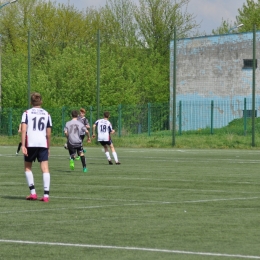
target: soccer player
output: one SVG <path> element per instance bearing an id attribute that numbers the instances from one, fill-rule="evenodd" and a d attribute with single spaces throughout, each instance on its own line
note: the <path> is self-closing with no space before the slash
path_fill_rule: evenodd
<path id="1" fill-rule="evenodd" d="M 32 162 L 35 162 L 36 158 L 40 164 L 41 169 L 43 176 L 44 196 L 39 200 L 45 202 L 49 202 L 50 179 L 50 175 L 48 161 L 50 151 L 49 151 L 51 139 L 51 134 L 52 122 L 51 117 L 47 111 L 41 108 L 42 102 L 42 96 L 38 93 L 35 92 L 31 94 L 31 102 L 32 108 L 24 112 L 22 116 L 21 125 L 21 138 L 22 146 L 21 146 L 24 157 L 25 174 L 26 178 L 30 191 L 30 195 L 25 198 L 28 200 L 37 200 L 37 195 L 34 182 L 34 178 L 32 170 Z"/>
<path id="2" fill-rule="evenodd" d="M 105 154 L 108 160 L 109 165 L 112 165 L 113 163 L 111 159 L 110 154 L 108 150 L 108 146 L 109 146 L 113 156 L 116 164 L 118 165 L 121 164 L 118 159 L 118 157 L 113 144 L 110 134 L 114 134 L 116 132 L 115 131 L 112 127 L 112 125 L 108 119 L 109 119 L 110 114 L 107 110 L 105 113 L 104 111 L 104 118 L 102 119 L 97 120 L 93 126 L 93 133 L 92 137 L 95 138 L 96 129 L 97 127 L 98 139 L 98 140 L 103 147 L 105 152 Z"/>
<path id="3" fill-rule="evenodd" d="M 66 124 L 64 128 L 64 132 L 67 138 L 67 146 L 70 156 L 70 166 L 71 170 L 74 170 L 74 161 L 77 154 L 79 153 L 83 168 L 83 172 L 86 173 L 88 170 L 86 166 L 86 159 L 83 151 L 82 140 L 80 136 L 81 133 L 84 132 L 88 135 L 88 139 L 90 137 L 88 131 L 86 127 L 82 122 L 78 120 L 78 112 L 77 110 L 73 110 L 71 114 L 72 118 L 72 120 L 68 121 Z"/>
<path id="4" fill-rule="evenodd" d="M 88 120 L 85 116 L 86 112 L 84 108 L 80 108 L 80 113 L 78 117 L 78 120 L 82 122 L 86 127 L 88 129 L 90 129 L 90 126 Z M 80 137 L 82 140 L 82 147 L 83 147 L 83 143 L 85 136 L 86 132 L 84 131 L 80 133 Z M 90 135 L 87 141 L 89 144 L 91 141 L 91 140 Z M 78 160 L 80 159 L 80 156 L 79 156 L 74 159 Z M 83 148 L 83 152 L 85 153 L 87 151 Z"/>
<path id="5" fill-rule="evenodd" d="M 21 141 L 20 141 L 17 148 L 16 155 L 18 155 L 20 151 L 22 143 Z M 19 124 L 18 133 L 19 135 L 21 132 L 21 124 Z"/>
<path id="6" fill-rule="evenodd" d="M 79 120 L 85 125 L 87 129 L 90 129 L 90 126 L 88 120 L 85 116 L 86 112 L 84 108 L 80 108 L 80 115 L 78 116 L 78 120 Z M 82 132 L 80 135 L 80 136 L 82 140 L 82 143 L 85 137 L 86 132 Z M 89 141 L 91 141 L 90 136 L 88 140 Z"/>

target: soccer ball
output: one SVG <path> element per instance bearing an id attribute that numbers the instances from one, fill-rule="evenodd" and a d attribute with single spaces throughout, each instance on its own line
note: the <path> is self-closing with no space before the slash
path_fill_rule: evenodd
<path id="1" fill-rule="evenodd" d="M 66 142 L 64 145 L 65 150 L 66 149 L 68 149 L 67 144 Z"/>

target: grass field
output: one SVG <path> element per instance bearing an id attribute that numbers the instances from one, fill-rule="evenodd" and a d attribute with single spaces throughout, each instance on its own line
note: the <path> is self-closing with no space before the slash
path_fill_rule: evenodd
<path id="1" fill-rule="evenodd" d="M 52 147 L 50 160 L 51 180 L 50 202 L 26 201 L 25 198 L 29 193 L 24 174 L 22 154 L 15 156 L 16 146 L 0 146 L 0 189 L 0 259 L 92 259 L 96 260 L 125 259 L 186 259 L 190 260 L 201 259 L 260 259 L 260 151 L 250 150 L 138 149 L 117 148 L 117 152 L 122 165 L 108 165 L 101 148 L 88 148 L 87 153 L 88 174 L 83 174 L 80 161 L 75 162 L 75 171 L 70 171 L 67 151 L 61 147 Z M 43 193 L 42 178 L 38 163 L 33 166 L 37 193 L 41 197 Z"/>

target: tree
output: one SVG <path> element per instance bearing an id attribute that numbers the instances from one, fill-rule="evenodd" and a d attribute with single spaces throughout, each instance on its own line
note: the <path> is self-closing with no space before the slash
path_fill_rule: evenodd
<path id="1" fill-rule="evenodd" d="M 253 30 L 253 26 L 256 25 L 256 30 L 259 30 L 260 28 L 260 0 L 246 0 L 246 3 L 244 3 L 241 9 L 238 9 L 238 16 L 236 16 L 236 20 L 238 24 L 243 23 L 244 25 L 245 26 L 241 27 L 240 31 L 245 31 L 243 32 L 251 31 Z"/>
<path id="2" fill-rule="evenodd" d="M 223 20 L 223 19 L 222 17 L 222 22 L 220 26 L 216 29 L 214 30 L 213 28 L 212 33 L 212 34 L 216 35 L 220 34 L 224 34 L 228 33 L 231 28 L 235 26 L 235 23 L 232 24 L 232 23 L 227 20 L 228 21 Z"/>
<path id="3" fill-rule="evenodd" d="M 246 4 L 245 2 L 242 7 L 238 9 L 238 14 L 236 17 L 236 21 L 233 23 L 229 22 L 228 20 L 226 21 L 222 19 L 222 22 L 220 26 L 216 30 L 212 30 L 213 35 L 214 34 L 221 34 L 228 33 L 231 28 L 234 27 L 239 24 L 243 24 L 243 27 L 238 28 L 239 33 L 240 32 L 246 32 L 251 31 L 253 30 L 253 26 L 256 25 L 256 30 L 260 30 L 260 0 L 246 0 Z"/>
<path id="4" fill-rule="evenodd" d="M 186 13 L 185 8 L 190 0 L 176 0 L 173 5 L 173 0 L 140 0 L 140 5 L 134 5 L 132 0 L 108 0 L 106 6 L 98 9 L 88 8 L 84 11 L 79 11 L 69 4 L 58 4 L 44 0 L 20 0 L 15 4 L 2 10 L 0 20 L 1 32 L 3 37 L 2 60 L 2 107 L 27 107 L 28 101 L 28 31 L 30 31 L 31 47 L 30 77 L 31 91 L 38 91 L 42 93 L 46 107 L 79 106 L 96 106 L 96 85 L 97 29 L 101 30 L 101 64 L 100 105 L 137 104 L 160 102 L 167 102 L 169 98 L 169 65 L 168 46 L 176 25 L 179 38 L 188 35 L 195 24 L 193 20 L 193 16 Z"/>
<path id="5" fill-rule="evenodd" d="M 117 43 L 118 45 L 128 47 L 132 47 L 136 45 L 136 32 L 137 26 L 135 22 L 134 15 L 133 11 L 134 5 L 130 0 L 108 0 L 102 14 L 105 24 L 109 25 L 110 29 L 109 33 L 108 33 L 110 41 L 109 42 L 113 44 Z M 107 27 L 106 30 L 107 32 Z"/>
<path id="6" fill-rule="evenodd" d="M 143 47 L 148 47 L 154 50 L 156 50 L 163 55 L 168 53 L 169 46 L 169 42 L 173 39 L 174 29 L 176 26 L 177 33 L 177 37 L 180 38 L 186 37 L 190 32 L 198 26 L 195 21 L 195 17 L 187 12 L 187 6 L 190 0 L 181 0 L 177 1 L 169 0 L 139 0 L 139 6 L 135 5 L 135 18 L 138 25 L 138 38 Z"/>

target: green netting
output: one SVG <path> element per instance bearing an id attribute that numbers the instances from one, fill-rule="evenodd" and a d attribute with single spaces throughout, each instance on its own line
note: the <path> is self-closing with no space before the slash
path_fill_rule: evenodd
<path id="1" fill-rule="evenodd" d="M 244 118 L 245 123 L 247 118 L 252 117 L 252 100 L 245 98 L 243 102 L 226 101 L 217 100 L 189 101 L 185 100 L 176 104 L 176 129 L 180 135 L 182 131 L 200 130 L 205 129 L 212 129 L 209 133 L 213 134 L 213 128 L 218 129 L 226 126 L 235 119 L 240 119 Z M 171 130 L 170 112 L 168 103 L 155 104 L 150 103 L 142 105 L 126 105 L 106 106 L 100 107 L 100 118 L 105 110 L 110 112 L 110 120 L 119 137 L 131 134 L 139 134 L 146 133 L 149 135 L 158 131 Z M 16 135 L 23 111 L 27 109 L 19 108 L 2 108 L 0 111 L 0 135 Z M 80 108 L 76 107 L 64 107 L 58 108 L 44 108 L 50 113 L 53 123 L 52 135 L 57 136 L 65 136 L 63 131 L 65 123 L 71 119 L 71 111 Z M 85 107 L 87 117 L 91 127 L 97 119 L 97 112 L 96 107 Z M 260 98 L 256 98 L 256 104 L 255 117 L 260 116 Z M 246 126 L 242 119 L 241 128 L 241 132 L 245 131 Z"/>
<path id="2" fill-rule="evenodd" d="M 148 133 L 149 134 L 152 132 L 169 129 L 168 117 L 169 104 L 156 104 L 134 105 L 105 106 L 100 108 L 100 117 L 103 117 L 103 111 L 110 111 L 110 120 L 114 128 L 118 133 L 119 136 L 123 135 L 132 134 Z M 0 125 L 0 135 L 16 135 L 21 119 L 22 113 L 27 109 L 19 108 L 1 108 Z M 65 123 L 71 119 L 71 111 L 80 108 L 70 107 L 63 107 L 61 108 L 44 108 L 50 113 L 53 123 L 52 134 L 56 136 L 64 136 L 63 130 Z M 86 111 L 86 116 L 92 126 L 96 119 L 97 121 L 97 112 L 95 108 L 91 107 L 85 107 Z"/>

